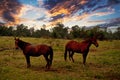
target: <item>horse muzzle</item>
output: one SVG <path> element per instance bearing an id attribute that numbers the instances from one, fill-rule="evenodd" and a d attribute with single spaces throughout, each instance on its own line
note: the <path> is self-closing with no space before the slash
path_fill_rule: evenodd
<path id="1" fill-rule="evenodd" d="M 15 50 L 16 48 L 16 50 L 20 48 L 16 47 Z"/>
<path id="2" fill-rule="evenodd" d="M 100 45 L 96 44 L 94 45 L 97 47 Z"/>

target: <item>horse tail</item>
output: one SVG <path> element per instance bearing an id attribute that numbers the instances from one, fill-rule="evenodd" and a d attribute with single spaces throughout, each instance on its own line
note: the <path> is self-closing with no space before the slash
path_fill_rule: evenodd
<path id="1" fill-rule="evenodd" d="M 67 58 L 67 48 L 65 48 L 64 59 L 66 62 Z"/>
<path id="2" fill-rule="evenodd" d="M 52 65 L 53 55 L 53 51 L 52 47 L 48 47 L 50 48 L 50 65 Z"/>

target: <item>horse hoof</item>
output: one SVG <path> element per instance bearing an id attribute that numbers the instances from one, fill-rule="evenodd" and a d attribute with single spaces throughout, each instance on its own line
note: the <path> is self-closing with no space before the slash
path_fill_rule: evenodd
<path id="1" fill-rule="evenodd" d="M 27 68 L 30 68 L 30 66 L 28 67 L 27 65 Z"/>
<path id="2" fill-rule="evenodd" d="M 83 65 L 86 65 L 84 62 Z"/>
<path id="3" fill-rule="evenodd" d="M 30 68 L 31 65 L 27 65 L 27 68 Z"/>

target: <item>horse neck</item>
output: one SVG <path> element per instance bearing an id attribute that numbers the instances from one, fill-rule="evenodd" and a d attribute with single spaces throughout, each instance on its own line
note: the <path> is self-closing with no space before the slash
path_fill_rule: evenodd
<path id="1" fill-rule="evenodd" d="M 89 48 L 90 47 L 92 43 L 90 39 L 88 39 L 82 42 L 83 43 L 88 46 L 86 47 Z"/>
<path id="2" fill-rule="evenodd" d="M 22 41 L 21 40 L 18 44 L 18 45 L 22 50 L 26 48 L 25 47 L 30 45 L 32 44 Z"/>

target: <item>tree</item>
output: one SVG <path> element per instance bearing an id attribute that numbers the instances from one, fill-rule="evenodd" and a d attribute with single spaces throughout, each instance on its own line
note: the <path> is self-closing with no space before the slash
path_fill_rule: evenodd
<path id="1" fill-rule="evenodd" d="M 57 26 L 52 29 L 52 33 L 51 34 L 53 38 L 66 38 L 68 34 L 68 28 L 65 28 L 63 24 L 59 23 L 58 23 L 55 25 Z"/>
<path id="2" fill-rule="evenodd" d="M 0 36 L 13 36 L 13 27 L 0 26 Z"/>
<path id="3" fill-rule="evenodd" d="M 44 30 L 46 29 L 41 28 L 41 30 L 39 30 L 33 31 L 35 32 L 31 35 L 34 37 L 40 38 L 41 37 L 47 38 L 51 36 L 49 30 Z"/>
<path id="4" fill-rule="evenodd" d="M 13 36 L 13 27 L 12 26 L 8 28 L 6 32 L 7 32 L 7 36 Z"/>
<path id="5" fill-rule="evenodd" d="M 117 30 L 113 35 L 114 39 L 116 39 L 120 40 L 120 27 L 118 27 Z"/>
<path id="6" fill-rule="evenodd" d="M 74 25 L 76 26 L 73 26 L 71 31 L 70 34 L 71 34 L 73 38 L 77 38 L 80 37 L 80 29 L 78 25 Z"/>
<path id="7" fill-rule="evenodd" d="M 26 25 L 25 27 L 22 23 L 21 25 L 18 25 L 16 31 L 15 30 L 16 35 L 14 36 L 24 36 L 25 37 L 26 36 L 30 36 L 31 32 L 30 34 L 30 31 Z"/>

